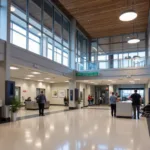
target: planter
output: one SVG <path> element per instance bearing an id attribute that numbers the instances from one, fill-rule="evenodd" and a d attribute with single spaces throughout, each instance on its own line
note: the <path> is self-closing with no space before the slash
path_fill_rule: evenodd
<path id="1" fill-rule="evenodd" d="M 11 119 L 14 123 L 17 119 L 17 112 L 13 113 L 12 111 L 11 115 Z"/>
<path id="2" fill-rule="evenodd" d="M 79 104 L 77 104 L 77 108 L 80 109 L 81 109 L 82 106 L 81 103 Z"/>

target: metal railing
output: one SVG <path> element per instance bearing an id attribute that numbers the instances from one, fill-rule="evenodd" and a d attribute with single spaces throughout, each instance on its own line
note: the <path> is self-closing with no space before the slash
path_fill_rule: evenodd
<path id="1" fill-rule="evenodd" d="M 132 58 L 126 59 L 128 58 L 122 59 L 113 59 L 105 60 L 90 62 L 85 62 L 87 61 L 81 62 L 79 63 L 78 61 L 76 64 L 76 70 L 81 71 L 90 71 L 94 70 L 107 69 L 114 69 L 129 68 L 143 67 L 146 66 L 146 58 L 144 57 L 140 57 L 138 58 Z"/>

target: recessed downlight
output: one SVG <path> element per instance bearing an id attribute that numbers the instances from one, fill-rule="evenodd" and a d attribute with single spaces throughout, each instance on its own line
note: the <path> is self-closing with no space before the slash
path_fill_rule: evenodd
<path id="1" fill-rule="evenodd" d="M 10 66 L 10 69 L 13 70 L 18 70 L 19 68 L 14 66 Z"/>
<path id="2" fill-rule="evenodd" d="M 32 72 L 32 74 L 42 74 L 39 72 Z"/>
<path id="3" fill-rule="evenodd" d="M 112 82 L 112 80 L 107 80 L 110 82 Z"/>
<path id="4" fill-rule="evenodd" d="M 133 80 L 139 81 L 141 79 L 135 79 Z"/>
<path id="5" fill-rule="evenodd" d="M 26 75 L 29 77 L 36 77 L 33 75 Z"/>

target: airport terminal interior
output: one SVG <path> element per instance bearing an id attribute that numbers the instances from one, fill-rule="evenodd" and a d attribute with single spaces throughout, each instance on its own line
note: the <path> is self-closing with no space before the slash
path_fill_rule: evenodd
<path id="1" fill-rule="evenodd" d="M 0 149 L 5 150 L 109 150 L 150 150 L 150 49 L 150 0 L 0 0 Z M 134 109 L 135 107 L 133 94 L 137 91 L 140 96 L 137 108 L 136 116 L 134 116 Z M 41 106 L 40 99 L 42 99 L 44 114 L 39 114 L 39 109 Z M 116 108 L 116 113 L 112 117 L 111 110 Z M 112 93 L 114 93 L 115 102 L 112 103 Z M 138 118 L 138 111 L 141 116 Z"/>

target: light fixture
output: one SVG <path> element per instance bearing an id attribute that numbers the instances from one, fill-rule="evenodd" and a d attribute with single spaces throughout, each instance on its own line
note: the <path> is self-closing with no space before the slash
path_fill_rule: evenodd
<path id="1" fill-rule="evenodd" d="M 120 20 L 125 22 L 130 21 L 131 21 L 137 18 L 138 14 L 133 10 L 129 10 L 124 12 L 120 15 L 119 20 L 120 18 Z"/>
<path id="2" fill-rule="evenodd" d="M 132 84 L 135 84 L 135 82 L 133 81 L 128 81 Z"/>
<path id="3" fill-rule="evenodd" d="M 23 79 L 29 80 L 31 78 L 25 78 Z"/>
<path id="4" fill-rule="evenodd" d="M 46 80 L 50 80 L 50 78 L 45 78 Z"/>
<path id="5" fill-rule="evenodd" d="M 29 77 L 34 77 L 34 75 L 26 75 Z"/>
<path id="6" fill-rule="evenodd" d="M 40 72 L 32 72 L 32 74 L 40 74 Z"/>
<path id="7" fill-rule="evenodd" d="M 18 70 L 19 68 L 14 66 L 10 66 L 10 69 L 13 70 Z"/>
<path id="8" fill-rule="evenodd" d="M 133 80 L 139 81 L 141 79 L 135 79 Z"/>
<path id="9" fill-rule="evenodd" d="M 110 82 L 112 82 L 112 80 L 107 80 Z"/>
<path id="10" fill-rule="evenodd" d="M 70 81 L 66 81 L 64 82 L 68 82 Z"/>
<path id="11" fill-rule="evenodd" d="M 128 43 L 131 44 L 135 44 L 140 42 L 140 39 L 136 38 L 130 38 L 132 39 L 128 40 Z"/>
<path id="12" fill-rule="evenodd" d="M 27 26 L 31 29 L 33 27 L 30 25 Z"/>
<path id="13" fill-rule="evenodd" d="M 41 33 L 39 31 L 38 35 L 41 36 Z"/>
<path id="14" fill-rule="evenodd" d="M 14 6 L 11 6 L 10 8 L 11 12 L 14 12 L 16 10 Z"/>

